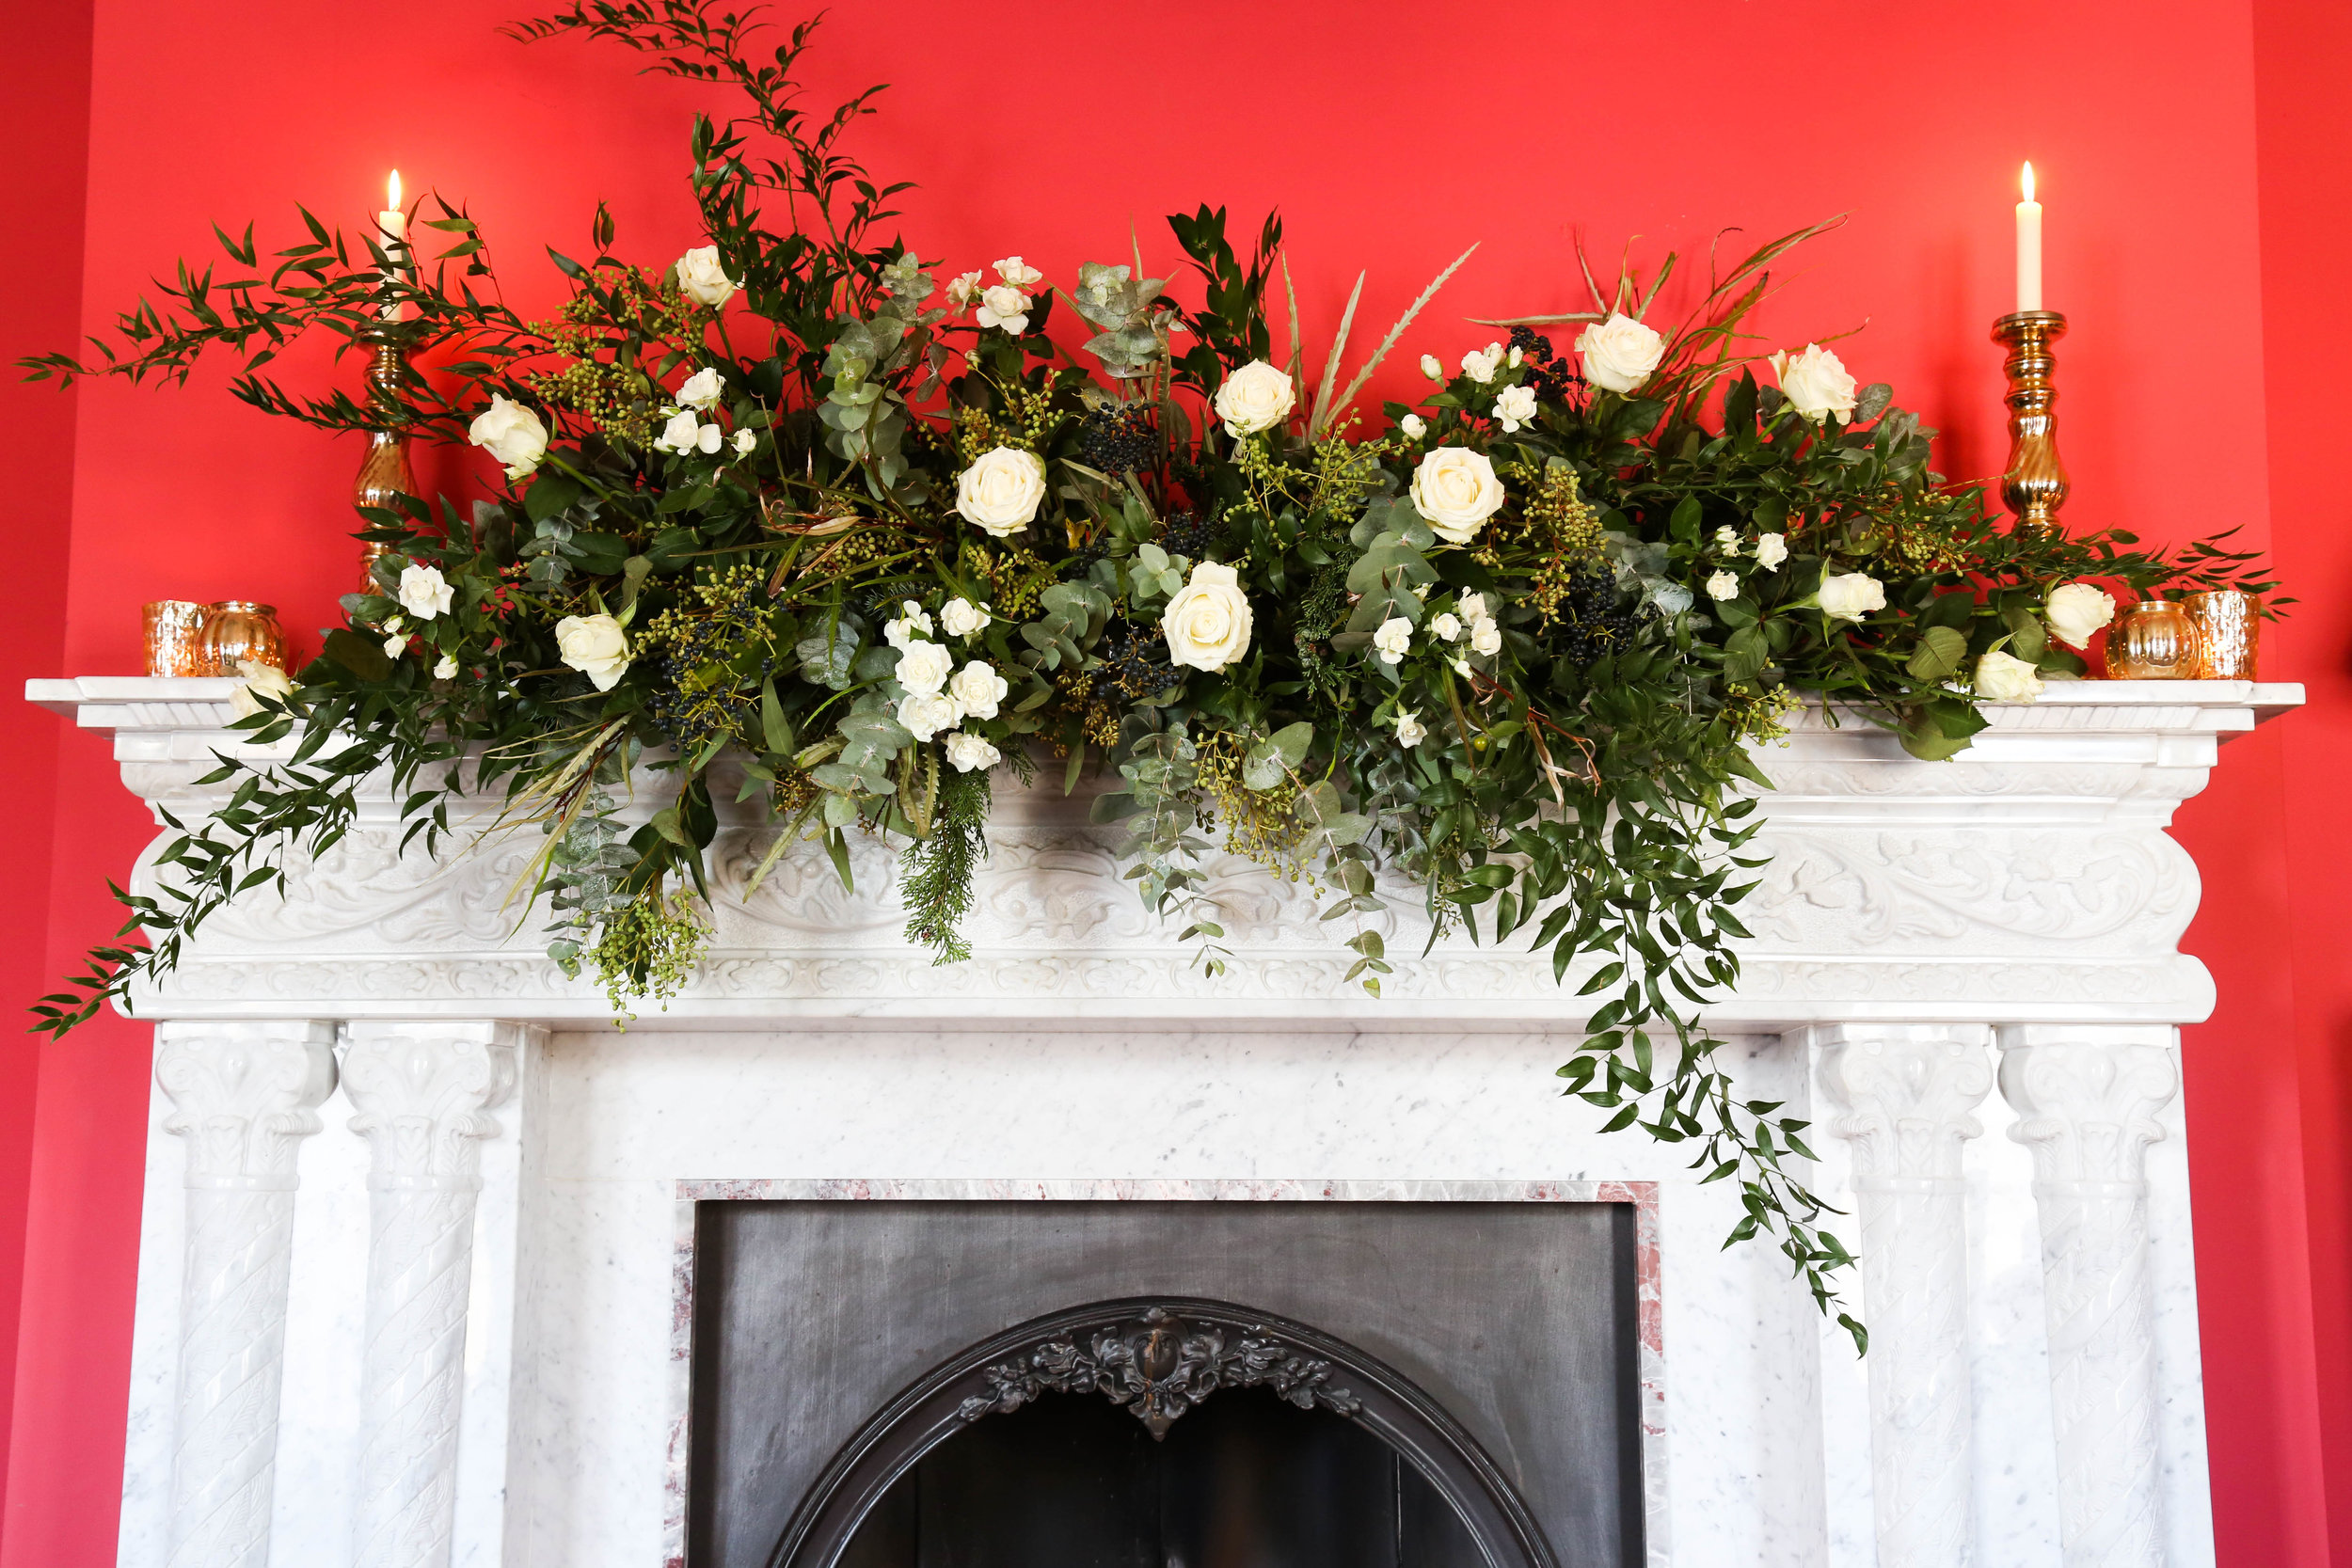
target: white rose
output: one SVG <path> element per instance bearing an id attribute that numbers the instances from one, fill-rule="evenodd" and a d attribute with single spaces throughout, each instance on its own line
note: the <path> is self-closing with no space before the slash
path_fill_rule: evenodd
<path id="1" fill-rule="evenodd" d="M 742 284 L 726 277 L 715 245 L 689 249 L 674 265 L 674 273 L 681 289 L 697 301 L 715 309 L 723 307 Z"/>
<path id="2" fill-rule="evenodd" d="M 1729 525 L 1719 527 L 1715 536 L 1717 547 L 1724 553 L 1735 555 L 1739 553 L 1739 537 L 1736 530 Z"/>
<path id="3" fill-rule="evenodd" d="M 1537 400 L 1534 388 L 1523 385 L 1506 388 L 1496 399 L 1495 413 L 1505 434 L 1516 432 L 1521 425 L 1533 423 L 1537 414 Z"/>
<path id="4" fill-rule="evenodd" d="M 900 686 L 909 693 L 937 693 L 947 679 L 953 661 L 953 655 L 945 645 L 933 642 L 912 642 L 902 650 L 894 673 Z"/>
<path id="5" fill-rule="evenodd" d="M 1452 612 L 1441 612 L 1429 621 L 1430 629 L 1435 635 L 1447 641 L 1458 641 L 1463 634 L 1463 625 Z"/>
<path id="6" fill-rule="evenodd" d="M 1413 623 L 1403 617 L 1391 617 L 1384 622 L 1374 633 L 1373 645 L 1386 663 L 1391 665 L 1398 664 L 1409 650 Z"/>
<path id="7" fill-rule="evenodd" d="M 749 455 L 755 450 L 757 439 L 755 433 L 748 429 L 742 429 L 736 432 L 732 439 L 733 449 L 738 455 Z"/>
<path id="8" fill-rule="evenodd" d="M 946 290 L 947 296 L 957 309 L 966 309 L 981 291 L 981 273 L 976 270 L 959 275 L 948 283 Z"/>
<path id="9" fill-rule="evenodd" d="M 1492 613 L 1486 602 L 1483 593 L 1471 592 L 1460 594 L 1457 603 L 1461 615 L 1473 623 L 1491 618 Z"/>
<path id="10" fill-rule="evenodd" d="M 1490 344 L 1484 350 L 1467 351 L 1460 363 L 1462 372 L 1475 382 L 1484 384 L 1492 380 L 1502 360 L 1502 347 L 1499 342 Z"/>
<path id="11" fill-rule="evenodd" d="M 454 592 L 437 566 L 412 564 L 405 567 L 399 578 L 398 598 L 404 609 L 421 620 L 432 620 L 451 610 Z"/>
<path id="12" fill-rule="evenodd" d="M 1444 379 L 1441 363 L 1434 354 L 1423 354 L 1420 359 L 1420 367 L 1423 374 L 1432 381 L 1440 381 Z"/>
<path id="13" fill-rule="evenodd" d="M 1411 711 L 1400 710 L 1395 719 L 1396 737 L 1400 746 L 1410 749 L 1418 746 L 1426 736 L 1426 728 Z"/>
<path id="14" fill-rule="evenodd" d="M 623 628 L 610 613 L 583 617 L 566 617 L 557 623 L 555 633 L 562 663 L 587 674 L 597 690 L 609 691 L 619 682 L 631 661 Z"/>
<path id="15" fill-rule="evenodd" d="M 985 738 L 958 730 L 946 736 L 943 742 L 946 759 L 960 773 L 991 768 L 1002 759 L 997 748 Z"/>
<path id="16" fill-rule="evenodd" d="M 494 393 L 490 406 L 472 420 L 469 429 L 469 444 L 485 448 L 504 466 L 510 481 L 532 473 L 544 458 L 548 443 L 548 430 L 536 414 L 527 407 Z"/>
<path id="17" fill-rule="evenodd" d="M 896 719 L 918 741 L 930 741 L 940 731 L 957 723 L 960 717 L 955 702 L 951 698 L 935 691 L 912 691 L 900 701 L 896 711 Z"/>
<path id="18" fill-rule="evenodd" d="M 403 632 L 406 624 L 403 617 L 395 615 L 380 624 L 382 630 L 388 633 Z"/>
<path id="19" fill-rule="evenodd" d="M 1739 582 L 1735 575 L 1728 571 L 1718 571 L 1708 578 L 1705 585 L 1707 592 L 1711 598 L 1719 601 L 1732 599 L 1739 593 Z"/>
<path id="20" fill-rule="evenodd" d="M 1240 659 L 1249 646 L 1253 614 L 1232 566 L 1205 562 L 1193 567 L 1189 582 L 1169 600 L 1161 624 L 1173 664 L 1187 668 L 1215 672 Z"/>
<path id="21" fill-rule="evenodd" d="M 1523 350 L 1516 345 L 1509 349 L 1506 359 L 1507 366 L 1515 369 L 1520 367 L 1523 362 Z"/>
<path id="22" fill-rule="evenodd" d="M 957 513 L 995 538 L 1008 537 L 1029 525 L 1046 496 L 1045 465 L 1036 453 L 1019 449 L 1000 447 L 984 453 L 958 477 Z"/>
<path id="23" fill-rule="evenodd" d="M 720 449 L 724 436 L 718 425 L 714 423 L 702 426 L 696 434 L 695 446 L 704 454 L 715 454 Z"/>
<path id="24" fill-rule="evenodd" d="M 405 656 L 407 642 L 407 634 L 396 632 L 387 637 L 382 646 L 385 654 L 389 658 L 397 659 Z"/>
<path id="25" fill-rule="evenodd" d="M 1042 280 L 1043 275 L 1039 271 L 1026 265 L 1019 255 L 1014 255 L 993 262 L 993 268 L 1006 284 L 1019 290 L 1027 290 Z"/>
<path id="26" fill-rule="evenodd" d="M 1416 512 L 1431 524 L 1438 538 L 1456 546 L 1470 545 L 1486 519 L 1502 506 L 1506 494 L 1487 456 L 1466 448 L 1448 446 L 1428 452 L 1417 464 L 1409 490 Z"/>
<path id="27" fill-rule="evenodd" d="M 458 665 L 453 655 L 444 654 L 437 662 L 432 673 L 434 679 L 446 680 L 453 678 L 458 671 Z"/>
<path id="28" fill-rule="evenodd" d="M 2116 606 L 2112 595 L 2090 583 L 2077 581 L 2058 586 L 2048 595 L 2046 619 L 2053 633 L 2062 641 L 2078 649 L 2087 647 L 2093 637 L 2113 620 Z"/>
<path id="29" fill-rule="evenodd" d="M 1490 619 L 1483 619 L 1474 624 L 1471 633 L 1471 648 L 1479 656 L 1491 657 L 1499 653 L 1503 642 L 1498 624 Z"/>
<path id="30" fill-rule="evenodd" d="M 934 630 L 931 621 L 915 600 L 902 601 L 899 616 L 884 623 L 885 641 L 890 646 L 903 650 L 913 642 L 917 632 L 927 635 Z"/>
<path id="31" fill-rule="evenodd" d="M 1026 329 L 1029 297 L 1009 285 L 997 285 L 987 288 L 981 294 L 982 304 L 974 318 L 981 328 L 999 327 L 1016 337 Z"/>
<path id="32" fill-rule="evenodd" d="M 1249 436 L 1279 425 L 1289 417 L 1295 403 L 1295 391 L 1290 375 L 1269 363 L 1254 360 L 1233 372 L 1217 388 L 1214 401 L 1215 412 L 1235 436 Z"/>
<path id="33" fill-rule="evenodd" d="M 695 449 L 701 426 L 695 414 L 690 410 L 677 413 L 667 421 L 661 434 L 652 441 L 654 450 L 673 452 L 682 455 Z"/>
<path id="34" fill-rule="evenodd" d="M 1760 565 L 1768 569 L 1777 569 L 1786 559 L 1788 553 L 1784 534 L 1776 532 L 1759 534 L 1755 548 L 1756 559 Z"/>
<path id="35" fill-rule="evenodd" d="M 1847 573 L 1825 578 L 1818 596 L 1819 607 L 1829 616 L 1858 623 L 1866 614 L 1885 609 L 1884 588 L 1879 580 L 1861 573 Z"/>
<path id="36" fill-rule="evenodd" d="M 1981 656 L 1976 668 L 1975 689 L 1979 698 L 1992 703 L 2020 705 L 2032 703 L 2043 693 L 2044 686 L 2033 665 L 2004 652 L 1993 651 Z"/>
<path id="37" fill-rule="evenodd" d="M 714 367 L 707 367 L 698 371 L 681 385 L 676 394 L 678 403 L 688 407 L 707 410 L 716 405 L 724 393 L 719 373 Z"/>
<path id="38" fill-rule="evenodd" d="M 948 683 L 947 690 L 965 717 L 988 720 L 997 717 L 999 705 L 1009 692 L 1009 682 L 987 662 L 976 660 L 965 665 Z"/>
<path id="39" fill-rule="evenodd" d="M 231 691 L 231 705 L 239 717 L 251 717 L 262 711 L 257 699 L 263 698 L 280 702 L 294 689 L 294 686 L 284 671 L 278 666 L 252 659 L 238 659 L 238 668 L 242 680 Z"/>
<path id="40" fill-rule="evenodd" d="M 1425 435 L 1427 428 L 1425 421 L 1417 415 L 1408 413 L 1400 420 L 1399 429 L 1408 439 L 1419 440 Z"/>
<path id="41" fill-rule="evenodd" d="M 1796 356 L 1778 350 L 1769 357 L 1785 395 L 1802 417 L 1819 423 L 1833 413 L 1843 419 L 1851 416 L 1856 404 L 1856 383 L 1835 354 L 1812 343 Z"/>
<path id="42" fill-rule="evenodd" d="M 989 626 L 993 619 L 984 607 L 977 607 L 961 597 L 955 597 L 947 601 L 940 613 L 940 626 L 950 635 L 970 638 Z"/>
<path id="43" fill-rule="evenodd" d="M 1581 357 L 1584 376 L 1589 383 L 1618 393 L 1632 393 L 1657 368 L 1664 355 L 1665 341 L 1658 332 L 1637 320 L 1613 313 L 1604 321 L 1585 326 L 1573 345 Z"/>

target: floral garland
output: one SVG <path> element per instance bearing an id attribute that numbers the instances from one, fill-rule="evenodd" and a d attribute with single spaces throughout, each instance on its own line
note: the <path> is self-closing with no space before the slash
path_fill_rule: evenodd
<path id="1" fill-rule="evenodd" d="M 1373 995 L 1392 963 L 1366 916 L 1384 908 L 1383 869 L 1414 882 L 1440 937 L 1530 942 L 1598 1000 L 1565 1086 L 1740 1185 L 1743 1237 L 1770 1231 L 1827 1311 L 1846 1253 L 1795 1169 L 1805 1123 L 1738 1093 L 1696 1013 L 1733 986 L 1760 773 L 1749 755 L 1810 694 L 1893 730 L 1917 757 L 1950 757 L 1983 725 L 1980 702 L 2030 702 L 2113 614 L 2110 591 L 2272 586 L 2217 542 L 2150 552 L 2126 534 L 2012 531 L 1928 468 L 1931 433 L 1820 344 L 1755 357 L 1740 328 L 1793 233 L 1711 277 L 1679 324 L 1651 325 L 1675 261 L 1590 291 L 1591 309 L 1502 322 L 1451 370 L 1423 355 L 1422 397 L 1361 412 L 1356 398 L 1460 260 L 1426 290 L 1343 387 L 1355 299 L 1312 386 L 1273 217 L 1242 260 L 1220 209 L 1168 219 L 1200 305 L 1132 264 L 1088 264 L 1058 285 L 1015 254 L 948 280 L 881 230 L 898 189 L 872 182 L 843 144 L 871 92 L 818 119 L 797 106 L 792 76 L 811 25 L 755 54 L 753 22 L 694 0 L 580 5 L 514 29 L 528 40 L 584 34 L 644 53 L 650 69 L 739 88 L 748 110 L 692 129 L 693 184 L 709 241 L 657 271 L 620 259 L 607 213 L 554 320 L 528 322 L 480 291 L 489 252 L 465 211 L 437 200 L 439 255 L 321 225 L 265 269 L 251 240 L 222 237 L 237 277 L 183 268 L 168 311 L 141 304 L 96 364 L 56 354 L 24 362 L 37 374 L 183 378 L 207 351 L 243 356 L 236 396 L 326 429 L 397 428 L 483 448 L 504 467 L 505 490 L 468 516 L 420 497 L 365 517 L 381 562 L 297 678 L 248 667 L 237 728 L 294 748 L 279 764 L 221 761 L 228 803 L 167 845 L 154 895 L 120 895 L 147 944 L 100 947 L 88 973 L 36 1009 L 57 1034 L 169 967 L 206 914 L 347 829 L 361 780 L 389 771 L 428 851 L 460 789 L 503 799 L 503 825 L 536 824 L 554 960 L 598 973 L 615 1001 L 675 995 L 700 950 L 717 761 L 775 824 L 753 886 L 796 844 L 817 842 L 849 882 L 849 832 L 903 842 L 909 937 L 957 960 L 995 771 L 1116 769 L 1097 819 L 1122 824 L 1130 876 L 1215 975 L 1230 955 L 1201 867 L 1211 841 L 1313 885 Z M 285 341 L 321 329 L 363 346 L 389 337 L 442 372 L 407 372 L 392 404 L 299 395 L 262 372 Z M 671 772 L 676 798 L 637 829 L 616 804 L 636 768 Z M 1053 334 L 1068 314 L 1089 334 L 1074 351 Z M 1539 329 L 1579 325 L 1568 357 Z"/>

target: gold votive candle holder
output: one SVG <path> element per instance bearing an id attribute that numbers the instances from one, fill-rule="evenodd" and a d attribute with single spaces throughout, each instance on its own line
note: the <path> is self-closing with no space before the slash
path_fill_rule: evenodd
<path id="1" fill-rule="evenodd" d="M 211 605 L 200 641 L 200 673 L 232 675 L 240 673 L 240 663 L 248 660 L 285 669 L 287 660 L 287 640 L 271 606 L 252 601 L 230 600 Z"/>
<path id="2" fill-rule="evenodd" d="M 2253 594 L 2233 591 L 2210 591 L 2187 594 L 2184 604 L 2197 637 L 2196 678 L 2254 680 L 2256 676 L 2261 601 Z"/>
<path id="3" fill-rule="evenodd" d="M 2106 676 L 2113 679 L 2185 679 L 2196 676 L 2198 665 L 2197 629 L 2184 605 L 2165 600 L 2149 600 L 2122 607 L 2107 632 L 2106 648 Z"/>
<path id="4" fill-rule="evenodd" d="M 204 673 L 201 640 L 210 607 L 196 601 L 163 600 L 144 604 L 142 610 L 143 642 L 146 673 L 151 676 L 183 677 Z"/>

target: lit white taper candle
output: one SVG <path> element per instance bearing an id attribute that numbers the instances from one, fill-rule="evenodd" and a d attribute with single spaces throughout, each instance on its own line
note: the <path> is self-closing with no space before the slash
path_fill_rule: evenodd
<path id="1" fill-rule="evenodd" d="M 389 175 L 387 187 L 387 208 L 376 214 L 380 245 L 389 254 L 395 254 L 405 246 L 405 215 L 402 200 L 403 192 L 399 170 L 393 169 Z M 396 304 L 386 304 L 381 312 L 385 320 L 399 320 L 401 308 Z M 396 277 L 394 269 L 388 268 L 385 275 L 388 282 Z"/>
<path id="2" fill-rule="evenodd" d="M 2023 198 L 2016 206 L 2017 304 L 2018 311 L 2039 311 L 2042 307 L 2042 207 L 2035 198 L 2035 178 L 2029 160 L 2023 166 L 2021 185 Z"/>

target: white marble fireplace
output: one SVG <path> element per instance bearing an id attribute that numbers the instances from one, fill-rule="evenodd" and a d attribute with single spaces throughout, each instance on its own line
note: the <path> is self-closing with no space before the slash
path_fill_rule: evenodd
<path id="1" fill-rule="evenodd" d="M 939 969 L 902 942 L 886 847 L 863 848 L 852 897 L 819 857 L 787 861 L 747 905 L 738 891 L 763 847 L 747 822 L 723 843 L 712 957 L 686 996 L 616 1033 L 600 996 L 539 956 L 539 918 L 507 903 L 530 844 L 493 840 L 439 863 L 399 857 L 389 799 L 326 859 L 209 923 L 180 973 L 138 1009 L 158 1030 L 119 1559 L 128 1567 L 662 1568 L 684 1556 L 695 1203 L 825 1198 L 1102 1200 L 1380 1202 L 1626 1202 L 1639 1217 L 1642 1538 L 1649 1564 L 2189 1568 L 2213 1561 L 2176 1029 L 2212 1010 L 2210 977 L 2175 946 L 2198 902 L 2197 868 L 2162 829 L 2215 766 L 2219 742 L 2301 701 L 2293 686 L 2116 682 L 2057 686 L 1948 764 L 1916 763 L 1870 725 L 1810 715 L 1787 746 L 1765 749 L 1770 873 L 1744 906 L 1743 986 L 1711 1014 L 1756 1094 L 1809 1108 L 1818 1187 L 1853 1213 L 1835 1229 L 1864 1255 L 1850 1285 L 1874 1338 L 1863 1361 L 1763 1246 L 1720 1247 L 1737 1204 L 1638 1134 L 1597 1135 L 1598 1115 L 1555 1092 L 1578 1007 L 1543 956 L 1455 943 L 1402 962 L 1379 1002 L 1340 985 L 1346 962 L 1298 893 L 1235 863 L 1218 885 L 1236 959 L 1208 980 L 1118 879 L 1084 808 L 1053 789 L 1000 794 L 967 963 Z M 186 814 L 229 716 L 227 681 L 92 678 L 31 684 L 30 697 L 113 736 L 128 786 Z M 1388 947 L 1420 952 L 1407 894 Z"/>

